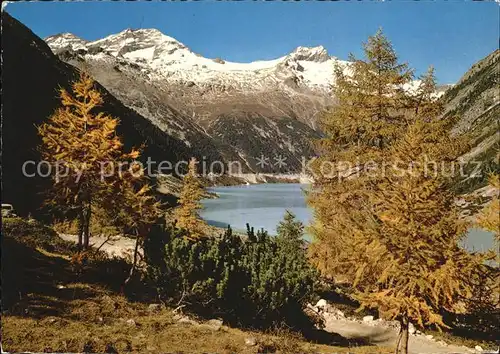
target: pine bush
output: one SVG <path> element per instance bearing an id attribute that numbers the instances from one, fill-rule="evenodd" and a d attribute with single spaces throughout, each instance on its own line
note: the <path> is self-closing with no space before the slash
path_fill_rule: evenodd
<path id="1" fill-rule="evenodd" d="M 280 225 L 280 236 L 272 237 L 262 230 L 255 233 L 253 228 L 248 227 L 247 237 L 243 238 L 233 234 L 230 228 L 220 237 L 208 237 L 193 239 L 181 231 L 168 227 L 155 229 L 145 244 L 146 259 L 148 264 L 148 273 L 162 299 L 173 304 L 185 304 L 198 313 L 212 316 L 216 313 L 231 322 L 256 327 L 267 327 L 285 322 L 297 324 L 299 319 L 303 319 L 302 307 L 312 296 L 316 282 L 316 273 L 307 261 L 304 244 L 301 238 L 303 234 L 303 226 L 294 219 L 293 215 L 287 214 L 286 218 Z"/>

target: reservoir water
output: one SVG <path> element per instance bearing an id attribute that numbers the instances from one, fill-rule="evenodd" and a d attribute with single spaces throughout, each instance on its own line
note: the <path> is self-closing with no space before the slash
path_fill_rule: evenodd
<path id="1" fill-rule="evenodd" d="M 235 230 L 242 231 L 246 230 L 246 223 L 248 223 L 256 229 L 264 228 L 271 234 L 275 234 L 278 222 L 283 219 L 286 210 L 293 212 L 299 220 L 306 224 L 312 219 L 312 212 L 306 205 L 303 189 L 308 187 L 308 185 L 295 184 L 255 184 L 257 185 L 222 187 L 211 188 L 210 191 L 217 193 L 220 198 L 214 199 L 208 199 L 203 201 L 205 209 L 200 214 L 211 225 L 222 227 L 229 225 Z"/>
<path id="2" fill-rule="evenodd" d="M 211 225 L 222 227 L 231 226 L 234 230 L 245 231 L 247 222 L 257 230 L 262 228 L 275 235 L 277 223 L 282 220 L 286 210 L 293 212 L 297 218 L 307 225 L 312 220 L 312 211 L 307 207 L 303 190 L 308 188 L 308 185 L 300 184 L 255 184 L 257 185 L 222 187 L 211 188 L 210 191 L 217 193 L 220 197 L 216 199 L 207 199 L 203 201 L 205 209 L 199 214 Z M 471 250 L 485 250 L 493 247 L 494 243 L 492 234 L 479 229 L 471 229 L 467 238 L 464 242 L 466 247 Z"/>

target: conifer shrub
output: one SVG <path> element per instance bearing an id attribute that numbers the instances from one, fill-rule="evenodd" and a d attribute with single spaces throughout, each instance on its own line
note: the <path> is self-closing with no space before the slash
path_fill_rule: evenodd
<path id="1" fill-rule="evenodd" d="M 173 304 L 181 304 L 202 315 L 220 315 L 230 322 L 257 327 L 268 327 L 285 323 L 298 327 L 306 325 L 307 320 L 303 314 L 302 307 L 312 297 L 317 279 L 316 273 L 307 261 L 304 244 L 301 238 L 303 234 L 303 225 L 295 221 L 293 214 L 287 214 L 287 218 L 281 223 L 278 237 L 272 237 L 262 230 L 256 232 L 248 226 L 247 237 L 243 238 L 233 234 L 230 228 L 221 236 L 192 239 L 180 231 L 170 227 L 156 228 L 146 240 L 145 251 L 149 277 L 156 287 L 160 298 Z"/>

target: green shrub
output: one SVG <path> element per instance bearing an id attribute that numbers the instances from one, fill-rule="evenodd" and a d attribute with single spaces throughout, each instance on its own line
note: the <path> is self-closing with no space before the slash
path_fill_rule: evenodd
<path id="1" fill-rule="evenodd" d="M 160 296 L 165 300 L 175 304 L 180 303 L 189 305 L 191 309 L 202 314 L 221 315 L 231 322 L 258 327 L 266 327 L 294 320 L 294 324 L 302 325 L 299 319 L 305 320 L 302 310 L 303 304 L 312 297 L 317 275 L 307 261 L 302 239 L 303 227 L 290 213 L 278 229 L 280 233 L 278 237 L 271 237 L 262 230 L 256 233 L 249 226 L 246 240 L 232 234 L 230 227 L 221 237 L 190 240 L 177 230 L 169 228 L 155 230 L 146 241 L 145 250 L 149 276 L 154 283 Z"/>

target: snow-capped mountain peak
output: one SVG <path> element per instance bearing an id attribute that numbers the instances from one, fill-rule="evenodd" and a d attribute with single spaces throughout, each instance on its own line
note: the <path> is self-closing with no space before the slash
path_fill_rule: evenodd
<path id="1" fill-rule="evenodd" d="M 239 63 L 227 61 L 218 58 L 214 59 L 206 58 L 195 53 L 182 43 L 156 29 L 127 29 L 123 31 L 92 42 L 87 42 L 69 34 L 63 34 L 47 38 L 46 41 L 55 53 L 70 49 L 74 51 L 82 49 L 86 50 L 85 59 L 103 60 L 107 61 L 118 60 L 128 62 L 140 68 L 142 74 L 154 81 L 163 81 L 193 83 L 199 86 L 209 86 L 224 90 L 230 89 L 260 91 L 274 88 L 279 84 L 286 89 L 303 87 L 315 90 L 319 89 L 328 91 L 333 76 L 333 61 L 337 59 L 329 56 L 327 51 L 323 46 L 309 47 L 299 47 L 290 53 L 274 60 L 266 60 L 247 63 Z"/>
<path id="2" fill-rule="evenodd" d="M 329 60 L 330 58 L 326 49 L 322 46 L 311 47 L 307 47 L 299 46 L 292 52 L 286 57 L 288 58 L 296 60 L 322 62 Z"/>
<path id="3" fill-rule="evenodd" d="M 85 48 L 88 42 L 85 40 L 71 33 L 63 33 L 55 35 L 45 38 L 46 43 L 51 47 L 51 49 L 57 48 L 59 50 L 66 49 L 77 50 Z"/>
<path id="4" fill-rule="evenodd" d="M 171 37 L 165 35 L 158 30 L 154 29 L 127 29 L 119 33 L 88 43 L 86 48 L 92 49 L 96 52 L 104 51 L 115 57 L 119 57 L 128 58 L 132 60 L 147 61 L 151 61 L 166 53 L 171 54 L 176 50 L 183 49 L 187 50 L 186 46 Z"/>
<path id="5" fill-rule="evenodd" d="M 197 54 L 181 42 L 155 29 L 127 29 L 119 33 L 94 41 L 88 42 L 70 34 L 63 34 L 46 39 L 50 47 L 64 61 L 77 66 L 86 68 L 109 91 L 128 106 L 154 123 L 157 127 L 180 140 L 190 147 L 214 144 L 234 158 L 241 159 L 248 167 L 256 165 L 254 159 L 264 151 L 285 156 L 297 168 L 302 160 L 298 156 L 311 156 L 310 143 L 311 139 L 318 136 L 315 131 L 319 117 L 325 109 L 335 103 L 331 90 L 334 79 L 334 64 L 340 64 L 348 75 L 350 64 L 329 55 L 324 46 L 308 47 L 301 46 L 278 58 L 244 63 L 233 62 L 219 58 L 207 58 Z M 409 90 L 418 88 L 418 82 L 403 88 Z"/>

